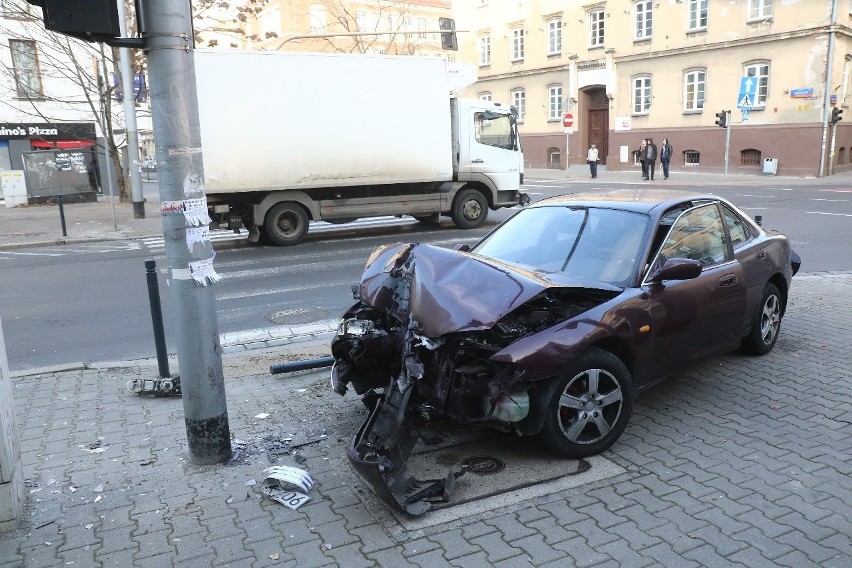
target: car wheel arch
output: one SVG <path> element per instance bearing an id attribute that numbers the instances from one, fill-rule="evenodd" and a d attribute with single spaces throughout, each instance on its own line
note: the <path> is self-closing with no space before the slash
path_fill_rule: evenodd
<path id="1" fill-rule="evenodd" d="M 787 281 L 781 273 L 777 273 L 768 280 L 768 283 L 774 284 L 778 290 L 781 296 L 781 316 L 785 315 L 788 296 L 788 285 Z"/>
<path id="2" fill-rule="evenodd" d="M 528 416 L 522 423 L 518 424 L 518 430 L 524 435 L 536 435 L 542 430 L 546 417 L 547 407 L 554 391 L 557 387 L 561 374 L 545 376 L 531 383 L 530 388 L 530 412 Z M 618 358 L 627 369 L 634 384 L 634 394 L 638 391 L 635 383 L 633 355 L 627 343 L 617 337 L 607 337 L 599 340 L 584 347 L 575 357 L 578 357 L 590 350 L 597 349 L 604 351 Z"/>

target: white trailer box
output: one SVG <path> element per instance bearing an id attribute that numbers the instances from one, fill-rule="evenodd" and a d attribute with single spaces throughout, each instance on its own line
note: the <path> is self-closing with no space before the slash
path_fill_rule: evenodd
<path id="1" fill-rule="evenodd" d="M 450 180 L 452 176 L 451 127 L 447 63 L 438 59 L 404 57 L 315 53 L 230 52 L 198 50 L 194 53 L 207 193 L 252 191 Z"/>
<path id="2" fill-rule="evenodd" d="M 489 209 L 515 206 L 522 197 L 519 190 L 523 175 L 523 160 L 514 112 L 498 102 L 456 99 L 452 93 L 477 79 L 474 66 L 452 64 L 436 58 L 355 54 L 201 51 L 194 53 L 206 193 L 212 228 L 249 228 L 249 240 L 258 241 L 262 232 L 273 244 L 294 245 L 304 239 L 310 221 L 344 222 L 355 218 L 385 215 L 410 215 L 426 223 L 438 222 L 441 214 L 449 214 L 457 226 L 468 229 L 482 225 Z M 158 159 L 165 159 L 167 149 L 158 147 Z"/>

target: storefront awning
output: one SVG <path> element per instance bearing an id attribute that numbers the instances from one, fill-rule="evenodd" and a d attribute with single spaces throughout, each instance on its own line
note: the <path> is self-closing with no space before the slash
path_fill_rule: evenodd
<path id="1" fill-rule="evenodd" d="M 85 148 L 93 146 L 95 142 L 88 140 L 81 140 L 31 140 L 31 145 L 33 149 L 66 149 Z"/>

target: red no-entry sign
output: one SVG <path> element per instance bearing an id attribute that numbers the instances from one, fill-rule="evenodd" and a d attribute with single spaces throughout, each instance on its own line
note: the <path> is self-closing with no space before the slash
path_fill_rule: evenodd
<path id="1" fill-rule="evenodd" d="M 573 126 L 573 123 L 574 119 L 573 114 L 569 113 L 564 114 L 563 122 L 563 126 L 567 128 Z"/>

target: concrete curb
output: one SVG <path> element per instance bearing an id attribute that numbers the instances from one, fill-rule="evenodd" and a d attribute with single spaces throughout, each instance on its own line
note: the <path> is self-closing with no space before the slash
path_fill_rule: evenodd
<path id="1" fill-rule="evenodd" d="M 223 355 L 234 355 L 262 349 L 281 349 L 317 341 L 330 342 L 337 328 L 337 319 L 296 326 L 282 326 L 237 332 L 220 334 L 220 342 Z M 11 372 L 10 376 L 14 378 L 28 377 L 45 374 L 85 369 L 129 368 L 138 367 L 156 367 L 158 362 L 155 356 L 132 360 L 114 361 L 76 362 L 37 368 L 27 369 Z M 171 364 L 176 360 L 174 352 L 168 354 Z"/>

